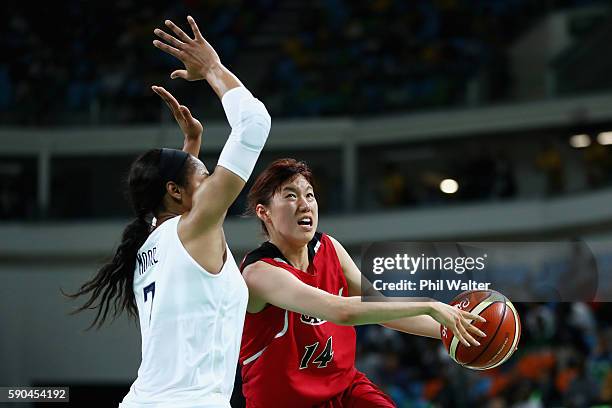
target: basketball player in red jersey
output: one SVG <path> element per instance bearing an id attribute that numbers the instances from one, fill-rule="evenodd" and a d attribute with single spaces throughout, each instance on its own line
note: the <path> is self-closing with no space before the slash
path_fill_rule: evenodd
<path id="1" fill-rule="evenodd" d="M 249 210 L 257 215 L 269 240 L 245 257 L 241 269 L 250 292 L 240 354 L 244 394 L 249 408 L 372 407 L 395 407 L 393 401 L 354 367 L 356 334 L 353 325 L 376 323 L 404 332 L 440 339 L 439 324 L 446 326 L 467 346 L 479 344 L 470 333 L 485 336 L 469 321 L 485 319 L 439 302 L 361 302 L 361 273 L 341 244 L 329 235 L 317 232 L 318 208 L 312 185 L 312 175 L 306 164 L 290 159 L 282 159 L 274 162 L 258 177 L 249 193 Z"/>

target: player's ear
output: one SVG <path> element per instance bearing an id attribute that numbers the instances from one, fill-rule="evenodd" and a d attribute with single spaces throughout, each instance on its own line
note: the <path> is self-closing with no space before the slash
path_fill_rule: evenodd
<path id="1" fill-rule="evenodd" d="M 255 211 L 256 216 L 261 220 L 265 222 L 270 221 L 269 212 L 264 205 L 260 204 L 257 204 Z"/>
<path id="2" fill-rule="evenodd" d="M 181 201 L 182 197 L 182 194 L 180 190 L 178 185 L 174 182 L 169 180 L 166 184 L 166 192 L 173 198 L 179 201 Z"/>

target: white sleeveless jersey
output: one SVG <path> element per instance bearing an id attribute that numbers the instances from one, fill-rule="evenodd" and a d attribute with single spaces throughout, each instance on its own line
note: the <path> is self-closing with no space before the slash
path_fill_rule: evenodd
<path id="1" fill-rule="evenodd" d="M 240 344 L 248 298 L 248 290 L 228 246 L 225 264 L 219 274 L 212 274 L 203 269 L 188 253 L 178 238 L 177 228 L 180 217 L 173 217 L 154 230 L 138 252 L 133 285 L 139 316 L 142 340 L 142 359 L 137 378 L 121 404 L 120 408 L 187 407 L 228 407 L 234 383 Z"/>

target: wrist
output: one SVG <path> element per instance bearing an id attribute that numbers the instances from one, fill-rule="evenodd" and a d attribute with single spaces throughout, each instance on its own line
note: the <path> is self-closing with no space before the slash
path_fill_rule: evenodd
<path id="1" fill-rule="evenodd" d="M 234 75 L 225 67 L 219 62 L 215 62 L 207 68 L 204 74 L 206 80 L 220 99 L 223 100 L 224 95 L 230 90 L 239 87 L 243 86 L 239 79 Z"/>
<path id="2" fill-rule="evenodd" d="M 208 81 L 214 81 L 223 71 L 222 67 L 223 67 L 220 61 L 217 61 L 206 67 L 201 70 L 200 72 L 204 78 Z"/>
<path id="3" fill-rule="evenodd" d="M 200 139 L 201 139 L 203 132 L 199 132 L 201 133 L 185 134 L 184 133 L 184 137 L 185 141 L 196 141 Z"/>

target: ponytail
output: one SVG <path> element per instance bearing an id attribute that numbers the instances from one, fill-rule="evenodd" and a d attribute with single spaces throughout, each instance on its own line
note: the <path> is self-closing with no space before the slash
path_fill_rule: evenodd
<path id="1" fill-rule="evenodd" d="M 113 320 L 125 310 L 131 318 L 137 319 L 138 313 L 133 291 L 133 282 L 137 251 L 143 245 L 147 238 L 150 230 L 150 225 L 144 217 L 138 217 L 124 228 L 122 240 L 111 261 L 106 264 L 101 268 L 93 279 L 87 282 L 75 293 L 65 295 L 74 299 L 82 295 L 90 294 L 89 300 L 70 314 L 77 313 L 87 309 L 98 309 L 95 318 L 88 330 L 95 326 L 100 327 L 105 322 L 112 303 L 112 312 Z"/>
<path id="2" fill-rule="evenodd" d="M 97 325 L 98 328 L 104 323 L 110 310 L 114 319 L 125 310 L 132 318 L 137 318 L 138 311 L 133 290 L 133 285 L 137 252 L 146 240 L 152 227 L 146 218 L 163 210 L 163 199 L 166 193 L 166 181 L 173 180 L 181 186 L 187 186 L 187 172 L 190 167 L 186 164 L 188 155 L 182 152 L 168 149 L 152 149 L 140 156 L 132 163 L 127 180 L 127 192 L 132 209 L 138 217 L 125 227 L 121 242 L 112 259 L 99 270 L 94 278 L 82 285 L 75 294 L 63 294 L 73 299 L 86 294 L 90 298 L 72 314 L 88 309 L 98 309 L 95 318 L 89 329 Z"/>

